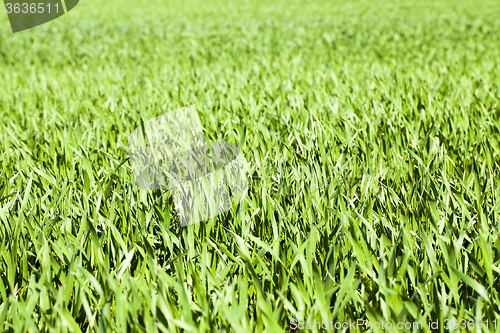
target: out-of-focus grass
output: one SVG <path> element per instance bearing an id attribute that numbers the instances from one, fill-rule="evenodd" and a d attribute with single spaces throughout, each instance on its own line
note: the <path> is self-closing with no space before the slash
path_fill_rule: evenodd
<path id="1" fill-rule="evenodd" d="M 6 331 L 191 331 L 278 332 L 290 329 L 289 321 L 340 321 L 366 319 L 370 321 L 421 322 L 440 320 L 482 320 L 484 331 L 493 331 L 492 320 L 498 319 L 500 246 L 497 229 L 500 210 L 499 164 L 500 117 L 500 3 L 492 1 L 375 2 L 299 1 L 178 1 L 83 2 L 59 20 L 13 35 L 4 14 L 0 15 L 0 288 L 0 328 Z M 230 213 L 184 228 L 178 226 L 168 192 L 141 190 L 134 185 L 126 147 L 129 133 L 141 122 L 176 108 L 196 104 L 209 140 L 239 143 L 252 167 L 253 186 L 247 199 Z"/>

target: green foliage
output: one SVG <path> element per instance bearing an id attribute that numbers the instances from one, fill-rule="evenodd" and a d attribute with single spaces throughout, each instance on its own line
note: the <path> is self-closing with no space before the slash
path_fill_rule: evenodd
<path id="1" fill-rule="evenodd" d="M 392 1 L 246 1 L 137 1 L 83 2 L 59 20 L 13 35 L 3 13 L 0 17 L 0 295 L 0 329 L 15 332 L 57 331 L 274 332 L 289 331 L 289 321 L 344 321 L 361 319 L 398 322 L 460 320 L 490 320 L 500 320 L 500 239 L 497 232 L 500 215 L 500 39 L 500 3 L 442 0 L 430 2 Z M 195 104 L 209 140 L 239 143 L 251 168 L 253 183 L 248 197 L 237 208 L 216 218 L 180 229 L 169 192 L 141 190 L 134 185 L 127 150 L 128 134 L 142 122 L 173 109 Z"/>

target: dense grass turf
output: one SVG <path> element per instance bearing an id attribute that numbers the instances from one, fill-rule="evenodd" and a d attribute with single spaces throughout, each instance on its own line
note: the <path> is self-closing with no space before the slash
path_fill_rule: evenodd
<path id="1" fill-rule="evenodd" d="M 137 1 L 81 2 L 72 12 L 57 20 L 26 32 L 12 34 L 5 14 L 0 14 L 0 208 L 0 329 L 11 331 L 189 331 L 278 332 L 290 329 L 289 321 L 358 320 L 403 322 L 439 320 L 442 329 L 446 319 L 489 320 L 489 332 L 495 319 L 500 327 L 500 240 L 497 233 L 500 214 L 500 20 L 499 1 L 368 2 L 358 1 L 210 1 L 178 0 L 174 1 Z M 229 214 L 184 228 L 178 226 L 169 193 L 139 189 L 134 185 L 127 149 L 128 134 L 144 120 L 193 103 L 197 107 L 209 141 L 227 141 L 240 144 L 251 167 L 253 185 L 246 200 Z"/>

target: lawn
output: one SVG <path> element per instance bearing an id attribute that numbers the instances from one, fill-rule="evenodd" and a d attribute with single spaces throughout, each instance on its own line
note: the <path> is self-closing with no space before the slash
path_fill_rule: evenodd
<path id="1" fill-rule="evenodd" d="M 464 322 L 472 332 L 500 331 L 500 240 L 499 235 L 500 199 L 500 1 L 441 0 L 432 1 L 222 0 L 83 1 L 68 14 L 39 27 L 13 34 L 4 11 L 0 19 L 0 330 L 14 332 L 194 332 L 282 332 L 297 329 L 300 323 L 328 322 L 328 331 L 338 331 L 331 324 L 362 320 L 370 321 L 373 332 L 399 331 L 394 328 L 376 328 L 382 322 L 424 324 L 404 331 L 431 332 L 429 322 L 440 325 L 436 331 L 457 332 Z M 136 185 L 129 158 L 128 141 L 131 131 L 150 119 L 188 105 L 195 105 L 208 142 L 228 142 L 239 145 L 250 166 L 248 196 L 230 211 L 200 223 L 181 227 L 168 190 L 145 190 Z M 364 331 L 361 326 L 342 329 L 351 332 Z"/>

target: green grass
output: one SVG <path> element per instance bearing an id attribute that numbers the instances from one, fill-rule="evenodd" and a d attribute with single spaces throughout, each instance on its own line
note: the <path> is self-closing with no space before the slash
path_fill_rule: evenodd
<path id="1" fill-rule="evenodd" d="M 479 320 L 500 323 L 500 239 L 497 232 L 500 215 L 500 20 L 499 1 L 325 1 L 234 1 L 137 1 L 83 2 L 59 20 L 12 35 L 5 13 L 0 15 L 0 330 L 14 332 L 59 331 L 278 332 L 290 330 L 289 321 L 358 320 L 403 322 L 447 320 Z M 135 187 L 127 151 L 128 134 L 144 121 L 179 107 L 195 104 L 209 141 L 226 141 L 241 144 L 254 180 L 248 198 L 231 212 L 210 220 L 180 229 L 169 194 L 164 191 L 148 191 Z"/>

